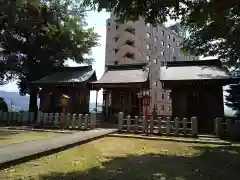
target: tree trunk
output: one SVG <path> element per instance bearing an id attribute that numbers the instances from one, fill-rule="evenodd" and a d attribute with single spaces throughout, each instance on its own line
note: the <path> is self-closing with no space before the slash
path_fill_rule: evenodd
<path id="1" fill-rule="evenodd" d="M 34 86 L 31 86 L 30 88 L 30 92 L 29 96 L 30 94 L 29 107 L 29 112 L 34 112 L 34 114 L 37 114 L 38 108 L 37 102 L 38 88 Z"/>

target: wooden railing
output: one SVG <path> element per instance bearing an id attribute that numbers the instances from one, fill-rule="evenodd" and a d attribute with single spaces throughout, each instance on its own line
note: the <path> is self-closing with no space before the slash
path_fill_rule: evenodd
<path id="1" fill-rule="evenodd" d="M 159 117 L 156 119 L 148 120 L 148 126 L 146 125 L 147 123 L 145 119 L 145 116 L 140 117 L 136 115 L 133 119 L 129 116 L 126 117 L 128 118 L 124 118 L 124 115 L 121 111 L 118 116 L 118 128 L 120 132 L 136 132 L 143 133 L 160 134 L 165 135 L 186 136 L 197 136 L 198 132 L 197 122 L 197 118 L 195 117 L 190 118 L 192 119 L 182 118 L 182 119 L 175 117 L 177 118 L 163 117 Z"/>

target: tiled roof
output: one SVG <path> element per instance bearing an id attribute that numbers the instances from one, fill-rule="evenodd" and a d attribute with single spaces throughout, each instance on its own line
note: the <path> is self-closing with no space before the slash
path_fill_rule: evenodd
<path id="1" fill-rule="evenodd" d="M 217 79 L 231 79 L 231 75 L 223 69 L 219 67 L 213 66 L 175 66 L 169 67 L 165 66 L 160 68 L 160 79 L 161 81 L 174 80 L 198 80 Z"/>
<path id="2" fill-rule="evenodd" d="M 96 79 L 95 69 L 94 71 L 92 68 L 92 66 L 81 66 L 79 67 L 65 67 L 58 70 L 58 72 L 56 72 L 49 76 L 44 77 L 36 81 L 31 82 L 37 84 L 53 84 L 70 83 L 80 83 L 88 80 L 93 76 L 95 76 L 95 81 Z"/>
<path id="3" fill-rule="evenodd" d="M 95 84 L 112 84 L 129 83 L 139 83 L 146 82 L 148 79 L 148 70 L 143 68 L 141 69 L 125 69 L 127 70 L 119 69 L 118 71 L 118 69 L 106 71 L 102 77 L 97 81 L 91 83 Z"/>

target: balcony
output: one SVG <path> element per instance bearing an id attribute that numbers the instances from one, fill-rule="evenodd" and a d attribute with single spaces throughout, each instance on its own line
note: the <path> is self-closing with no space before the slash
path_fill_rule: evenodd
<path id="1" fill-rule="evenodd" d="M 140 60 L 134 60 L 130 58 L 126 57 L 123 57 L 123 58 L 116 60 L 115 60 L 108 62 L 108 65 L 127 65 L 130 64 L 128 65 L 135 64 L 139 64 L 146 63 L 146 61 Z"/>
<path id="2" fill-rule="evenodd" d="M 125 31 L 120 37 L 119 35 L 119 39 L 118 37 L 116 41 L 116 46 L 119 48 L 127 42 L 125 41 L 134 41 L 135 43 L 135 45 L 140 44 L 141 44 L 141 43 L 138 37 L 133 34 L 129 32 Z"/>
<path id="3" fill-rule="evenodd" d="M 118 26 L 118 30 L 117 28 L 116 34 L 117 36 L 121 36 L 125 31 L 128 31 L 130 33 L 135 34 L 134 30 L 133 26 L 134 28 L 134 22 L 133 21 L 129 21 L 123 24 L 119 24 Z"/>
<path id="4" fill-rule="evenodd" d="M 145 59 L 147 58 L 143 56 L 143 52 L 142 52 L 137 48 L 129 44 L 126 44 L 122 45 L 119 49 L 118 47 L 119 51 L 116 54 L 116 59 L 120 59 L 125 56 L 126 53 L 133 53 L 135 55 L 135 59 L 138 60 Z"/>

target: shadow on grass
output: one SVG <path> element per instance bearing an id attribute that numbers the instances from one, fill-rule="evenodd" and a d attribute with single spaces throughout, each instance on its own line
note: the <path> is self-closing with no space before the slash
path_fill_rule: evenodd
<path id="1" fill-rule="evenodd" d="M 11 138 L 12 135 L 16 135 L 20 133 L 21 132 L 16 131 L 2 130 L 0 130 L 0 140 L 8 139 Z"/>
<path id="2" fill-rule="evenodd" d="M 191 157 L 174 155 L 176 156 L 170 156 L 166 153 L 158 154 L 132 155 L 124 157 L 106 157 L 109 158 L 107 162 L 103 162 L 101 166 L 93 168 L 83 172 L 74 171 L 65 173 L 57 173 L 53 172 L 46 175 L 42 175 L 38 177 L 41 180 L 111 180 L 153 180 L 157 179 L 166 180 L 174 179 L 181 180 L 227 180 L 225 179 L 234 180 L 240 180 L 240 147 L 235 146 L 235 147 L 226 146 L 209 148 L 209 147 L 199 147 L 193 147 L 201 151 L 200 155 Z"/>

